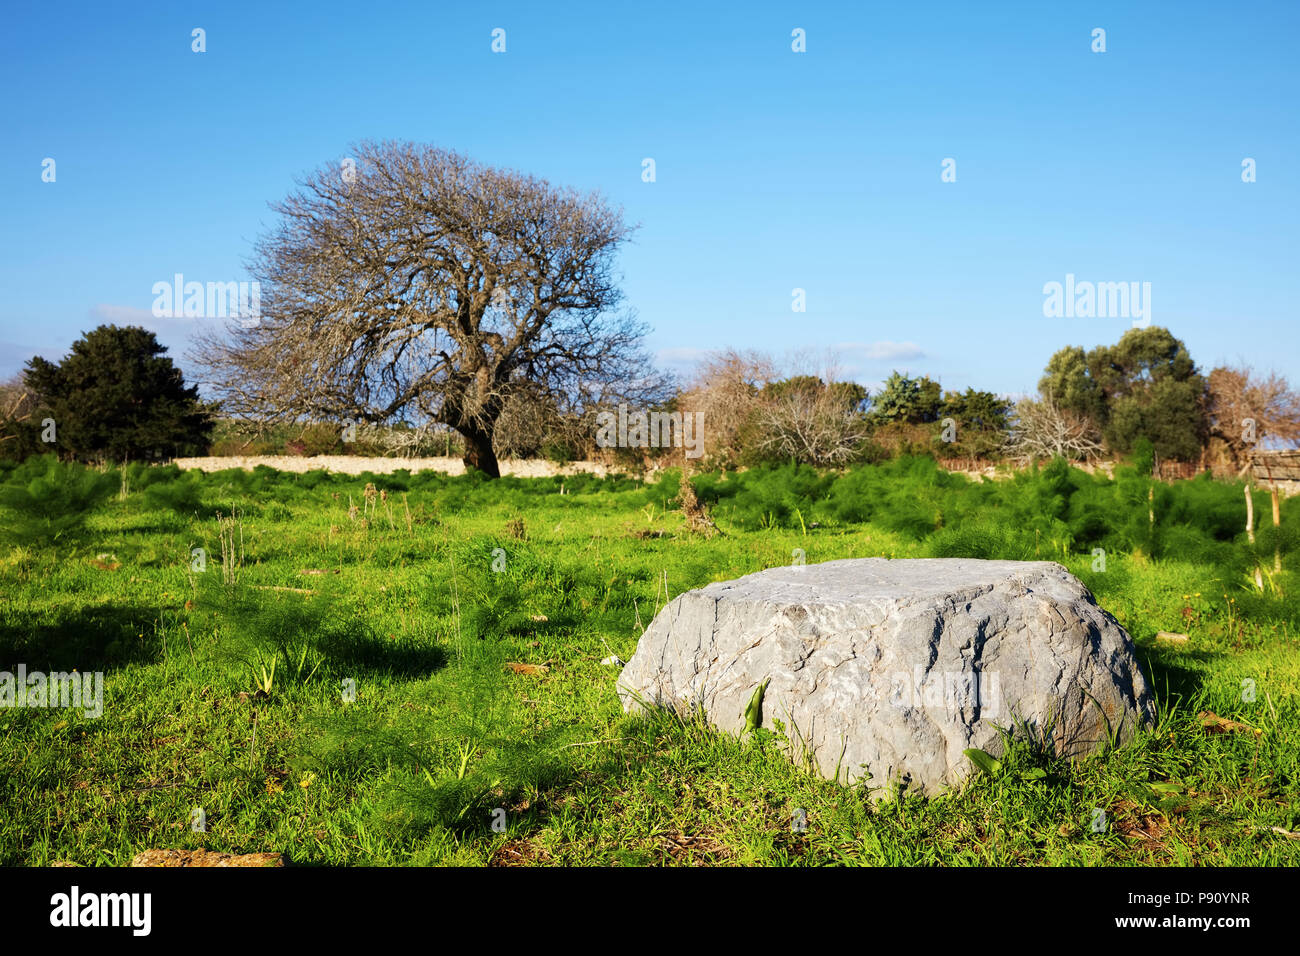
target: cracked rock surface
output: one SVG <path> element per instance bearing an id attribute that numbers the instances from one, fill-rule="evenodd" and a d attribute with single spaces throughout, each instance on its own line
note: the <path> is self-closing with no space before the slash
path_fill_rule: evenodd
<path id="1" fill-rule="evenodd" d="M 616 686 L 625 711 L 665 707 L 684 715 L 701 714 L 722 732 L 742 732 L 745 708 L 760 682 L 771 678 L 762 701 L 762 726 L 770 730 L 781 720 L 794 757 L 845 783 L 867 778 L 873 788 L 902 780 L 919 792 L 932 793 L 963 780 L 973 769 L 963 750 L 977 747 L 999 756 L 1002 742 L 997 730 L 1025 722 L 1036 736 L 1049 736 L 1058 754 L 1079 757 L 1103 745 L 1112 733 L 1121 744 L 1154 715 L 1153 698 L 1137 662 L 1131 638 L 1079 580 L 1054 562 L 868 558 L 775 568 L 685 593 L 670 602 L 647 628 Z"/>

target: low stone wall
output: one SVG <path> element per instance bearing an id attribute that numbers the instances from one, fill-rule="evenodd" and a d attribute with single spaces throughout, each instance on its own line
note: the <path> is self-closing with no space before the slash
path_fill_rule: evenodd
<path id="1" fill-rule="evenodd" d="M 377 474 L 387 474 L 400 470 L 417 471 L 436 471 L 451 475 L 461 475 L 466 471 L 462 459 L 442 457 L 402 458 L 343 456 L 228 456 L 212 457 L 177 458 L 173 462 L 183 470 L 196 469 L 207 472 L 236 468 L 250 470 L 262 465 L 282 471 L 300 473 L 321 469 L 337 473 L 356 475 L 367 471 Z M 502 475 L 521 477 L 549 477 L 583 473 L 604 476 L 609 472 L 605 465 L 593 462 L 576 462 L 561 466 L 544 460 L 501 460 L 499 464 Z"/>

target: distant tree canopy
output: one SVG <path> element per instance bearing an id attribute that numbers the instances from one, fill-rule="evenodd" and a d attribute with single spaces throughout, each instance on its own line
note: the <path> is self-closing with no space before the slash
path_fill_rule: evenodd
<path id="1" fill-rule="evenodd" d="M 1115 346 L 1099 346 L 1087 352 L 1078 346 L 1065 347 L 1052 356 L 1039 387 L 1043 397 L 1061 410 L 1095 423 L 1111 451 L 1120 454 L 1132 454 L 1140 438 L 1148 438 L 1160 458 L 1190 460 L 1198 457 L 1209 433 L 1206 409 L 1206 382 L 1189 355 L 1184 343 L 1163 328 L 1153 326 L 1127 330 Z"/>
<path id="2" fill-rule="evenodd" d="M 530 401 L 547 400 L 563 413 L 622 400 L 648 407 L 672 395 L 640 346 L 646 329 L 630 314 L 615 312 L 621 301 L 613 263 L 631 228 L 598 194 L 582 194 L 521 173 L 484 166 L 456 153 L 423 145 L 393 142 L 360 144 L 354 151 L 355 166 L 333 164 L 308 175 L 297 190 L 275 208 L 282 220 L 259 244 L 252 271 L 261 286 L 261 322 L 254 328 L 229 328 L 226 337 L 208 337 L 195 356 L 229 412 L 273 421 L 305 419 L 383 423 L 400 417 L 449 425 L 464 438 L 466 464 L 494 477 L 499 473 L 493 438 L 510 398 L 525 391 Z"/>
<path id="3" fill-rule="evenodd" d="M 938 421 L 943 403 L 941 385 L 926 376 L 911 378 L 895 370 L 886 380 L 881 390 L 872 399 L 871 417 L 875 424 L 901 423 L 906 424 L 917 424 Z"/>
<path id="4" fill-rule="evenodd" d="M 931 425 L 950 418 L 955 425 L 955 433 L 946 429 L 936 432 L 924 440 L 930 451 L 946 456 L 990 457 L 997 454 L 1005 440 L 1011 403 L 993 393 L 968 387 L 964 392 L 943 392 L 939 383 L 924 375 L 915 379 L 895 370 L 886 380 L 881 389 L 870 401 L 869 421 L 879 429 L 880 436 L 888 444 L 920 451 L 921 447 L 915 441 L 899 440 L 885 436 L 916 434 L 919 426 Z"/>
<path id="5" fill-rule="evenodd" d="M 999 397 L 993 393 L 968 387 L 964 393 L 947 392 L 940 410 L 941 416 L 954 418 L 960 424 L 970 428 L 1000 432 L 1007 429 L 1008 417 L 1012 404 L 1009 400 Z"/>
<path id="6" fill-rule="evenodd" d="M 824 382 L 821 376 L 802 374 L 765 384 L 758 393 L 761 400 L 772 401 L 784 400 L 793 396 L 818 397 L 825 395 L 830 402 L 850 412 L 865 412 L 868 404 L 868 390 L 858 383 L 841 381 Z"/>
<path id="7" fill-rule="evenodd" d="M 82 336 L 64 359 L 56 364 L 38 356 L 30 359 L 23 375 L 23 384 L 30 393 L 33 410 L 22 424 L 29 431 L 43 432 L 45 419 L 53 419 L 55 442 L 40 447 L 77 460 L 129 460 L 205 452 L 214 422 L 199 400 L 197 388 L 185 386 L 181 371 L 176 368 L 153 333 L 142 328 L 103 325 Z"/>
<path id="8" fill-rule="evenodd" d="M 969 387 L 963 392 L 947 392 L 939 411 L 940 418 L 950 418 L 956 423 L 957 431 L 952 449 L 956 454 L 983 458 L 997 456 L 1006 440 L 1013 403 L 990 392 Z"/>

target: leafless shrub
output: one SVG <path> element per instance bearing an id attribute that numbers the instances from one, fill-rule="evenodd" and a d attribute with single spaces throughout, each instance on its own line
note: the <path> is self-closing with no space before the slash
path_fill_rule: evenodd
<path id="1" fill-rule="evenodd" d="M 1072 460 L 1085 460 L 1098 457 L 1104 452 L 1099 430 L 1089 419 L 1061 409 L 1049 396 L 1035 398 L 1023 398 L 1015 404 L 1012 424 L 1004 449 L 1006 455 L 1022 462 L 1059 456 Z"/>
<path id="2" fill-rule="evenodd" d="M 0 442 L 14 440 L 17 436 L 13 426 L 29 420 L 35 408 L 36 402 L 35 396 L 24 385 L 21 376 L 16 376 L 8 381 L 0 384 Z"/>
<path id="3" fill-rule="evenodd" d="M 762 451 L 774 457 L 788 458 L 823 466 L 843 464 L 857 457 L 861 444 L 868 437 L 869 428 L 864 417 L 834 389 L 824 386 L 791 388 L 780 396 L 761 406 L 758 416 L 760 438 L 757 443 Z"/>
<path id="4" fill-rule="evenodd" d="M 791 459 L 823 466 L 841 465 L 857 458 L 871 428 L 860 406 L 866 399 L 866 389 L 841 379 L 833 352 L 819 358 L 810 353 L 796 354 L 781 362 L 759 352 L 728 350 L 709 354 L 697 369 L 688 388 L 679 397 L 678 405 L 684 412 L 701 412 L 707 428 L 705 466 L 732 465 L 758 459 Z"/>
<path id="5" fill-rule="evenodd" d="M 1286 379 L 1276 373 L 1256 375 L 1250 366 L 1216 367 L 1208 376 L 1208 408 L 1212 435 L 1223 442 L 1236 465 L 1242 464 L 1249 449 L 1268 438 L 1284 444 L 1300 440 L 1300 394 L 1290 388 Z"/>
<path id="6" fill-rule="evenodd" d="M 705 459 L 714 464 L 733 464 L 739 460 L 746 432 L 760 410 L 759 392 L 762 386 L 778 377 L 775 366 L 769 357 L 754 351 L 728 350 L 710 353 L 701 361 L 687 387 L 679 397 L 679 405 L 684 412 L 701 413 L 708 428 Z"/>

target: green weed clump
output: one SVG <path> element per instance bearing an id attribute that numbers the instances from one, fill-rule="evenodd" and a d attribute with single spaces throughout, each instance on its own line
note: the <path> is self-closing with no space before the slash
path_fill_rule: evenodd
<path id="1" fill-rule="evenodd" d="M 98 471 L 76 463 L 64 463 L 52 456 L 41 456 L 30 459 L 9 471 L 0 487 L 0 534 L 10 544 L 48 546 L 76 539 L 87 517 L 120 488 L 117 475 Z"/>
<path id="2" fill-rule="evenodd" d="M 692 479 L 699 497 L 717 518 L 741 530 L 794 529 L 868 522 L 921 544 L 932 556 L 1057 560 L 1096 549 L 1157 559 L 1183 559 L 1224 567 L 1242 576 L 1257 566 L 1296 571 L 1300 521 L 1295 509 L 1286 509 L 1280 527 L 1259 520 L 1253 544 L 1245 534 L 1242 484 L 1211 480 L 1209 475 L 1169 485 L 1152 479 L 1136 467 L 1120 467 L 1114 479 L 1073 468 L 1060 458 L 1002 480 L 983 482 L 939 469 L 931 458 L 903 458 L 879 464 L 860 465 L 837 473 L 791 465 L 757 468 L 742 473 L 701 475 Z M 668 472 L 646 491 L 647 500 L 672 500 L 680 473 Z M 1270 515 L 1267 493 L 1255 491 L 1256 516 Z"/>

